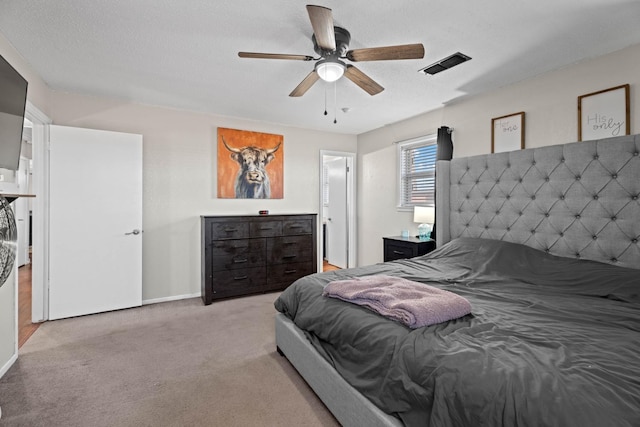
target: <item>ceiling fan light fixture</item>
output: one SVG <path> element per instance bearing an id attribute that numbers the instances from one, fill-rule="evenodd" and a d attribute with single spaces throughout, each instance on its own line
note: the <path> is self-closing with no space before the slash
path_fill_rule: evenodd
<path id="1" fill-rule="evenodd" d="M 337 60 L 322 60 L 317 63 L 315 69 L 316 72 L 321 79 L 327 82 L 332 82 L 336 81 L 342 77 L 345 71 L 346 67 L 341 61 Z"/>

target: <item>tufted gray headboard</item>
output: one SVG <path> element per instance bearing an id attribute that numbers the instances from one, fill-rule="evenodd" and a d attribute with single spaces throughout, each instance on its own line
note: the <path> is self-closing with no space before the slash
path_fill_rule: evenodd
<path id="1" fill-rule="evenodd" d="M 458 237 L 478 237 L 520 243 L 560 256 L 584 258 L 634 268 L 640 268 L 640 134 L 593 141 L 581 142 L 454 159 L 450 161 L 438 161 L 436 167 L 437 184 L 436 201 L 436 237 L 438 246 Z"/>

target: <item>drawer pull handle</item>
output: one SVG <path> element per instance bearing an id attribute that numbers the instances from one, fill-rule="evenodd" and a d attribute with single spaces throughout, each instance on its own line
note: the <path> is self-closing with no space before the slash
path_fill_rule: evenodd
<path id="1" fill-rule="evenodd" d="M 394 250 L 393 253 L 399 255 L 404 255 L 404 252 L 400 251 L 398 251 Z"/>
<path id="2" fill-rule="evenodd" d="M 224 231 L 228 233 L 232 232 L 236 232 L 239 230 L 236 228 L 225 228 Z"/>
<path id="3" fill-rule="evenodd" d="M 301 228 L 304 226 L 300 225 L 290 225 L 290 228 Z"/>
<path id="4" fill-rule="evenodd" d="M 246 276 L 234 277 L 234 280 L 244 280 L 248 278 L 248 276 L 244 275 Z"/>
<path id="5" fill-rule="evenodd" d="M 261 227 L 260 230 L 270 230 L 273 228 L 271 227 Z"/>
<path id="6" fill-rule="evenodd" d="M 249 260 L 247 259 L 234 259 L 233 262 L 236 263 L 245 263 Z"/>
<path id="7" fill-rule="evenodd" d="M 283 245 L 294 245 L 297 243 L 295 242 L 283 242 Z"/>
<path id="8" fill-rule="evenodd" d="M 291 259 L 297 257 L 297 255 L 283 255 L 282 258 L 285 259 Z"/>
<path id="9" fill-rule="evenodd" d="M 285 274 L 290 274 L 295 273 L 298 271 L 295 269 L 291 270 L 285 270 Z"/>

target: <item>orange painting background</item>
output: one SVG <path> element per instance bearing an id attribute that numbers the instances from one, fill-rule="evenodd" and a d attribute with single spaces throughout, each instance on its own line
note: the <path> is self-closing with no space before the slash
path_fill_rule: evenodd
<path id="1" fill-rule="evenodd" d="M 280 148 L 273 154 L 275 158 L 267 164 L 265 168 L 270 181 L 271 199 L 283 199 L 283 167 L 284 151 L 283 136 L 274 134 L 247 131 L 223 128 L 218 128 L 217 135 L 217 164 L 217 190 L 218 198 L 235 198 L 235 182 L 240 167 L 238 163 L 231 158 L 231 153 L 224 145 L 222 141 L 222 135 L 229 147 L 236 148 L 242 148 L 248 146 L 254 146 L 260 148 L 272 148 L 281 143 Z"/>

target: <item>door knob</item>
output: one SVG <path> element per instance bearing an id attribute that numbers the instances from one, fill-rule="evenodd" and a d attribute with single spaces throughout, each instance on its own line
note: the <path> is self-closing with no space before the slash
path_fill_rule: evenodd
<path id="1" fill-rule="evenodd" d="M 137 235 L 141 233 L 141 230 L 137 229 L 135 229 L 131 232 L 125 233 L 125 235 Z"/>

